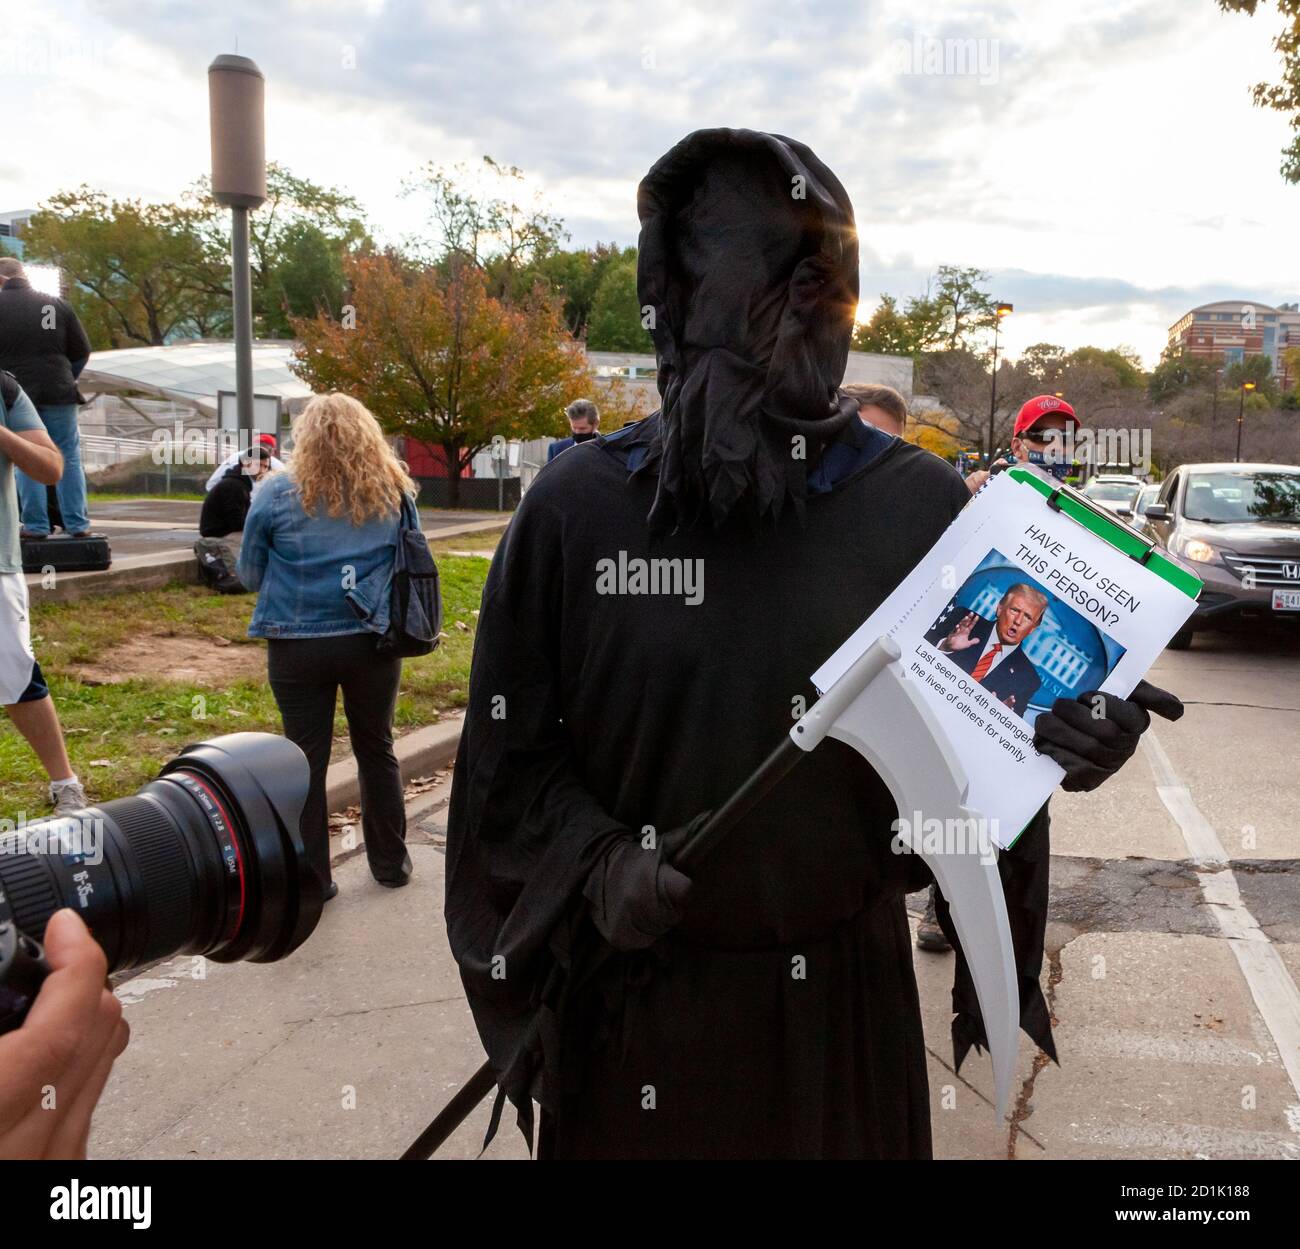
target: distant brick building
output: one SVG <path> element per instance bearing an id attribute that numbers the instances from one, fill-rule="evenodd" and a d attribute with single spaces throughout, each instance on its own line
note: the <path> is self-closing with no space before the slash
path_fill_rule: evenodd
<path id="1" fill-rule="evenodd" d="M 1300 311 L 1294 303 L 1277 307 L 1240 300 L 1226 300 L 1204 305 L 1189 311 L 1169 329 L 1169 348 L 1175 352 L 1220 358 L 1226 368 L 1250 355 L 1267 355 L 1284 391 L 1296 381 L 1296 369 L 1288 365 L 1285 355 L 1288 348 L 1300 348 Z"/>

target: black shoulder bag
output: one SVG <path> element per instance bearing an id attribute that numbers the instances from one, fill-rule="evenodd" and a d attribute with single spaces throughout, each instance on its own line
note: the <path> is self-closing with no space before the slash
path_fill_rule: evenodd
<path id="1" fill-rule="evenodd" d="M 379 653 L 406 658 L 429 654 L 437 646 L 442 623 L 442 609 L 437 568 L 426 538 L 421 529 L 418 512 L 409 496 L 403 494 L 390 596 L 390 614 L 387 630 L 378 636 L 377 649 Z"/>

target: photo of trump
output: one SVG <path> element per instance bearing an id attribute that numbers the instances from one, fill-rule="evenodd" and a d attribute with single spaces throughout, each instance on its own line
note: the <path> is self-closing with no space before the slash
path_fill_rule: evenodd
<path id="1" fill-rule="evenodd" d="M 960 669 L 970 675 L 1011 710 L 1025 710 L 1041 685 L 1041 678 L 1021 646 L 1040 624 L 1048 603 L 1048 596 L 1025 583 L 1017 583 L 1001 595 L 993 620 L 987 620 L 968 610 L 949 630 L 947 618 L 927 634 L 926 639 Z"/>
<path id="2" fill-rule="evenodd" d="M 1058 697 L 1073 698 L 1081 688 L 1097 687 L 1125 651 L 1071 607 L 1049 593 L 997 550 L 991 550 L 953 597 L 923 638 L 945 662 L 971 677 L 1003 705 L 1029 723 Z"/>

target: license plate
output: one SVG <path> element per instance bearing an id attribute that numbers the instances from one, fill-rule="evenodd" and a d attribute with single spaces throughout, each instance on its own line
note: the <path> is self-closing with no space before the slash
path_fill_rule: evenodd
<path id="1" fill-rule="evenodd" d="M 1274 589 L 1272 595 L 1272 608 L 1276 611 L 1300 611 L 1300 589 Z"/>

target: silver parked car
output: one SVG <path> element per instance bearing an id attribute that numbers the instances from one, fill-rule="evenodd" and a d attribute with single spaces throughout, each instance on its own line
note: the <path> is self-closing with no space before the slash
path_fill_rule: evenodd
<path id="1" fill-rule="evenodd" d="M 1169 553 L 1189 563 L 1205 585 L 1193 618 L 1169 645 L 1177 650 L 1187 647 L 1195 630 L 1241 626 L 1279 625 L 1300 628 L 1300 467 L 1291 465 L 1222 463 L 1183 465 L 1166 478 L 1155 501 L 1147 506 L 1141 525 Z"/>
<path id="2" fill-rule="evenodd" d="M 1143 484 L 1139 479 L 1132 475 L 1102 474 L 1092 478 L 1083 489 L 1083 493 L 1094 502 L 1127 520 L 1133 515 L 1134 505 Z"/>

